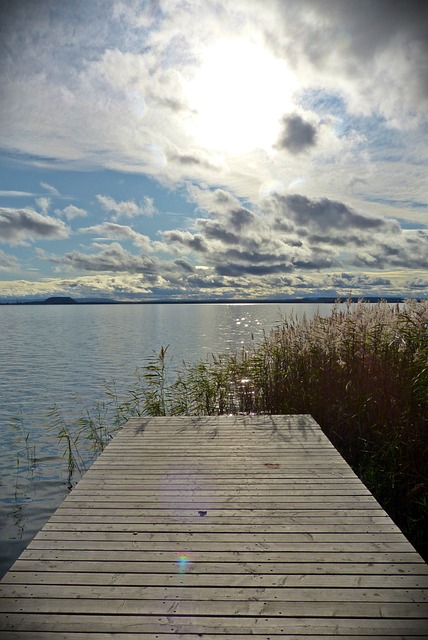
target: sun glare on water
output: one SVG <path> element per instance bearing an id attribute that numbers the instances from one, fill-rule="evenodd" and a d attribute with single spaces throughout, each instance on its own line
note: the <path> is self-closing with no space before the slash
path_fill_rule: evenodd
<path id="1" fill-rule="evenodd" d="M 221 40 L 205 49 L 201 57 L 201 63 L 194 76 L 188 83 L 186 90 L 189 106 L 195 111 L 189 126 L 189 132 L 194 138 L 196 143 L 207 148 L 234 154 L 250 152 L 257 148 L 268 149 L 277 141 L 281 116 L 292 108 L 292 94 L 297 85 L 296 79 L 283 60 L 277 59 L 263 46 L 244 40 Z"/>

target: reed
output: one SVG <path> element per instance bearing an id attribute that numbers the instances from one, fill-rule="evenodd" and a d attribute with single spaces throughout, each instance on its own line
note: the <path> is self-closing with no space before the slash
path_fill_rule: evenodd
<path id="1" fill-rule="evenodd" d="M 24 468 L 28 480 L 32 478 L 38 462 L 36 451 L 36 447 L 31 440 L 30 431 L 25 428 L 24 420 L 21 413 L 12 419 L 11 426 L 15 433 L 15 438 L 13 443 L 16 449 L 16 463 L 17 475 L 22 468 Z M 24 465 L 21 465 L 21 460 L 24 460 Z"/>
<path id="2" fill-rule="evenodd" d="M 106 400 L 84 414 L 78 424 L 80 435 L 97 451 L 101 450 L 113 432 L 121 427 L 129 417 L 139 415 L 213 415 L 246 413 L 275 414 L 310 413 L 336 447 L 422 555 L 428 560 L 428 479 L 427 474 L 428 444 L 428 301 L 409 300 L 403 305 L 392 306 L 383 302 L 373 306 L 361 303 L 335 306 L 329 317 L 316 316 L 311 319 L 286 318 L 254 348 L 231 355 L 217 355 L 191 365 L 184 363 L 178 370 L 174 368 L 168 346 L 152 354 L 141 369 L 136 371 L 135 385 L 120 398 L 113 387 L 106 387 Z"/>
<path id="3" fill-rule="evenodd" d="M 345 309 L 336 304 L 329 317 L 316 316 L 310 320 L 285 319 L 256 348 L 228 356 L 212 356 L 209 360 L 183 366 L 169 382 L 165 372 L 165 350 L 153 358 L 141 379 L 146 386 L 143 413 L 154 415 L 176 414 L 189 415 L 250 413 L 283 414 L 310 413 L 333 443 L 386 510 L 424 556 L 428 558 L 428 479 L 427 474 L 428 444 L 428 303 L 411 300 L 402 305 L 348 303 Z"/>

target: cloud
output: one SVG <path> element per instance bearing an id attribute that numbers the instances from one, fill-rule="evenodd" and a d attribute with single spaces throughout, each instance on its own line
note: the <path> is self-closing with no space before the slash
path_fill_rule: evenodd
<path id="1" fill-rule="evenodd" d="M 416 278 L 411 278 L 407 280 L 403 283 L 405 290 L 410 291 L 421 291 L 425 296 L 428 289 L 428 278 L 420 277 L 414 277 Z"/>
<path id="2" fill-rule="evenodd" d="M 83 217 L 87 217 L 87 210 L 77 207 L 73 205 L 69 205 L 61 210 L 56 208 L 55 213 L 58 215 L 66 217 L 68 220 L 72 220 L 76 218 Z"/>
<path id="3" fill-rule="evenodd" d="M 162 233 L 166 243 L 178 245 L 199 253 L 207 253 L 208 248 L 201 234 L 194 234 L 189 231 L 173 230 L 168 230 Z"/>
<path id="4" fill-rule="evenodd" d="M 187 193 L 190 201 L 196 204 L 200 210 L 204 210 L 212 214 L 222 214 L 226 211 L 232 208 L 238 208 L 241 206 L 238 198 L 228 191 L 224 189 L 208 189 L 192 184 L 187 184 Z"/>
<path id="5" fill-rule="evenodd" d="M 272 4 L 274 21 L 262 23 L 265 29 L 267 43 L 279 54 L 289 58 L 306 81 L 306 86 L 330 87 L 336 94 L 345 98 L 348 109 L 352 112 L 367 115 L 375 113 L 381 114 L 393 127 L 408 128 L 427 121 L 428 87 L 424 70 L 428 52 L 428 6 L 416 0 L 391 2 L 384 0 L 365 1 L 348 3 L 341 0 L 311 0 L 307 2 L 282 2 L 278 0 Z M 405 93 L 401 88 L 406 85 Z"/>
<path id="6" fill-rule="evenodd" d="M 156 272 L 156 263 L 146 255 L 134 255 L 127 251 L 118 243 L 114 242 L 110 246 L 102 248 L 101 251 L 95 254 L 86 254 L 76 251 L 67 253 L 61 258 L 51 257 L 49 261 L 82 271 L 140 273 L 148 276 Z"/>
<path id="7" fill-rule="evenodd" d="M 259 209 L 239 206 L 235 197 L 223 190 L 202 190 L 192 190 L 192 196 L 206 213 L 206 217 L 196 219 L 193 224 L 193 231 L 171 230 L 163 232 L 164 239 L 170 245 L 172 250 L 197 252 L 204 259 L 205 263 L 219 275 L 237 278 L 249 277 L 262 279 L 277 274 L 332 271 L 340 268 L 363 267 L 382 270 L 407 266 L 416 269 L 426 268 L 428 251 L 427 244 L 428 233 L 422 230 L 402 230 L 397 221 L 359 211 L 343 202 L 326 198 L 309 198 L 300 194 L 281 195 L 274 193 L 263 201 Z"/>
<path id="8" fill-rule="evenodd" d="M 306 121 L 299 115 L 284 116 L 282 123 L 283 125 L 283 130 L 278 141 L 275 146 L 280 149 L 286 149 L 292 153 L 296 154 L 315 146 L 316 142 L 317 129 L 310 123 Z"/>
<path id="9" fill-rule="evenodd" d="M 332 200 L 328 198 L 311 199 L 305 196 L 297 194 L 285 195 L 273 194 L 266 202 L 267 207 L 282 213 L 298 226 L 307 230 L 310 229 L 328 231 L 343 231 L 351 229 L 372 232 L 376 230 L 392 233 L 396 233 L 400 230 L 398 223 L 379 216 L 366 215 L 359 212 L 341 202 Z"/>
<path id="10" fill-rule="evenodd" d="M 200 219 L 196 221 L 197 228 L 201 231 L 201 235 L 208 239 L 217 240 L 224 244 L 231 245 L 237 245 L 240 241 L 240 236 L 225 227 L 226 226 L 220 222 L 206 219 Z"/>
<path id="11" fill-rule="evenodd" d="M 186 172 L 187 170 L 193 172 L 198 169 L 207 170 L 210 172 L 219 172 L 222 167 L 218 160 L 210 158 L 210 154 L 206 151 L 204 152 L 199 149 L 190 149 L 186 152 L 178 151 L 172 151 L 168 153 L 168 158 L 170 162 L 178 163 L 181 171 Z"/>
<path id="12" fill-rule="evenodd" d="M 70 230 L 63 221 L 57 219 L 37 212 L 30 208 L 16 209 L 4 208 L 0 208 L 0 241 L 16 245 L 35 241 L 37 239 L 52 240 L 65 238 L 69 236 Z"/>
<path id="13" fill-rule="evenodd" d="M 371 58 L 376 51 L 389 44 L 399 36 L 405 41 L 417 42 L 424 50 L 428 51 L 427 37 L 428 31 L 428 9 L 426 5 L 418 0 L 398 0 L 392 3 L 388 0 L 363 1 L 359 3 L 344 3 L 340 0 L 312 0 L 313 9 L 319 14 L 328 12 L 330 20 L 325 21 L 335 24 L 341 24 L 347 28 L 349 35 L 348 45 L 360 58 Z"/>
<path id="14" fill-rule="evenodd" d="M 184 272 L 189 274 L 195 272 L 195 267 L 189 262 L 185 260 L 181 259 L 176 259 L 178 260 L 174 260 L 174 264 L 178 267 Z"/>
<path id="15" fill-rule="evenodd" d="M 39 208 L 43 214 L 47 214 L 48 211 L 51 204 L 51 199 L 43 196 L 36 199 L 36 203 Z"/>
<path id="16" fill-rule="evenodd" d="M 41 187 L 48 191 L 52 196 L 60 196 L 60 194 L 58 190 L 53 186 L 49 184 L 44 182 L 40 182 Z"/>
<path id="17" fill-rule="evenodd" d="M 122 217 L 126 217 L 130 218 L 141 215 L 146 216 L 151 216 L 157 213 L 153 199 L 145 195 L 140 205 L 133 200 L 123 201 L 118 202 L 109 196 L 101 195 L 97 195 L 96 198 L 104 210 L 114 213 L 113 219 L 118 219 Z"/>
<path id="18" fill-rule="evenodd" d="M 293 266 L 289 263 L 274 263 L 262 265 L 250 264 L 243 264 L 230 262 L 225 264 L 218 264 L 216 267 L 216 272 L 220 275 L 226 275 L 230 277 L 238 277 L 244 275 L 264 276 L 272 274 L 282 273 L 286 273 L 293 270 Z"/>
<path id="19" fill-rule="evenodd" d="M 370 245 L 358 253 L 354 260 L 355 266 L 361 266 L 380 269 L 393 268 L 417 269 L 428 270 L 428 232 L 423 230 L 404 230 L 396 237 L 375 237 Z"/>
<path id="20" fill-rule="evenodd" d="M 113 273 L 87 274 L 74 277 L 52 277 L 39 282 L 30 281 L 22 279 L 18 281 L 0 281 L 0 295 L 13 299 L 24 297 L 41 298 L 53 295 L 67 295 L 75 298 L 90 297 L 109 297 L 117 300 L 164 299 L 171 296 L 180 296 L 184 293 L 190 297 L 199 298 L 201 289 L 217 295 L 223 295 L 224 291 L 233 288 L 232 284 L 226 279 L 210 274 L 202 276 L 196 275 L 189 272 L 183 275 L 180 265 L 175 265 L 178 276 L 170 280 L 160 277 L 149 283 L 142 274 Z"/>
<path id="21" fill-rule="evenodd" d="M 152 251 L 153 249 L 151 241 L 149 237 L 139 233 L 132 229 L 131 227 L 111 222 L 106 222 L 99 224 L 84 228 L 79 229 L 80 233 L 96 234 L 106 238 L 111 238 L 115 240 L 119 238 L 129 240 L 136 246 L 146 251 Z"/>
<path id="22" fill-rule="evenodd" d="M 61 257 L 55 256 L 48 257 L 49 261 L 59 266 L 71 268 L 78 271 L 102 273 L 115 273 L 133 275 L 139 275 L 146 286 L 167 288 L 174 287 L 184 288 L 186 277 L 194 274 L 195 269 L 191 263 L 184 259 L 178 259 L 173 261 L 167 260 L 162 261 L 143 253 L 136 255 L 124 249 L 120 243 L 114 242 L 108 246 L 100 244 L 92 245 L 98 252 L 87 254 L 77 251 L 70 252 Z"/>
<path id="23" fill-rule="evenodd" d="M 417 1 L 364 0 L 346 3 L 341 0 L 217 0 L 205 3 L 170 0 L 159 2 L 120 2 L 75 0 L 52 11 L 51 1 L 31 2 L 16 0 L 3 13 L 0 118 L 2 144 L 26 162 L 39 167 L 104 169 L 148 175 L 172 191 L 186 191 L 192 214 L 180 220 L 180 228 L 163 231 L 164 243 L 157 243 L 121 222 L 158 213 L 151 197 L 97 195 L 97 214 L 83 232 L 135 247 L 143 253 L 169 252 L 171 260 L 153 261 L 159 291 L 168 279 L 172 292 L 178 272 L 182 280 L 176 287 L 213 286 L 262 291 L 262 287 L 335 287 L 335 282 L 322 279 L 326 271 L 350 275 L 351 270 L 426 269 L 427 236 L 405 226 L 424 222 L 424 211 L 411 203 L 425 203 L 426 127 L 428 120 L 428 85 L 426 78 L 428 7 Z M 226 131 L 214 116 L 234 112 L 230 99 L 240 82 L 231 78 L 225 97 L 213 95 L 214 130 L 195 133 L 196 111 L 189 88 L 205 59 L 227 42 L 244 52 L 250 40 L 268 61 L 273 51 L 279 64 L 268 82 L 285 88 L 274 119 L 264 118 L 262 100 L 259 117 L 250 121 L 254 129 L 269 122 L 269 139 L 244 152 L 218 151 L 215 138 Z M 63 221 L 49 215 L 51 198 L 61 196 L 55 186 L 40 181 L 46 197 L 37 199 L 37 209 L 1 209 L 2 238 L 14 244 L 70 235 L 65 222 L 88 215 L 86 210 L 73 205 L 54 211 Z M 97 262 L 104 277 L 109 264 L 124 284 L 127 267 L 135 282 L 148 263 L 141 256 L 103 245 L 86 254 L 81 250 L 69 252 L 62 266 L 87 265 L 93 275 Z M 247 110 L 259 101 L 261 83 L 252 83 Z M 203 263 L 207 273 L 190 273 L 192 261 Z M 29 191 L 4 191 L 0 196 L 30 196 Z M 401 225 L 394 221 L 400 201 Z M 373 280 L 365 281 L 368 288 L 377 286 Z M 242 77 L 251 72 L 244 64 Z"/>
<path id="24" fill-rule="evenodd" d="M 0 249 L 0 271 L 13 271 L 19 267 L 19 263 L 17 259 L 14 255 L 8 254 Z"/>
<path id="25" fill-rule="evenodd" d="M 17 0 L 15 9 L 5 13 L 3 73 L 0 121 L 5 147 L 41 157 L 40 162 L 78 168 L 102 167 L 152 175 L 174 186 L 185 178 L 232 188 L 241 196 L 254 196 L 262 182 L 305 174 L 309 180 L 307 195 L 328 194 L 339 201 L 346 190 L 345 181 L 365 180 L 374 160 L 366 150 L 377 133 L 372 117 L 390 127 L 422 127 L 427 117 L 425 69 L 425 9 L 418 8 L 413 19 L 402 1 L 377 0 L 349 3 L 333 0 L 299 2 L 224 0 L 203 4 L 195 2 L 133 3 L 128 9 L 112 10 L 108 3 L 64 5 L 53 15 L 47 2 L 27 3 Z M 214 158 L 212 151 L 188 132 L 192 114 L 187 103 L 186 87 L 201 62 L 201 53 L 216 42 L 235 37 L 237 49 L 246 37 L 272 49 L 296 78 L 305 79 L 282 109 L 286 119 L 278 143 L 291 153 L 284 153 L 272 163 L 265 153 L 247 155 L 243 160 L 229 155 Z M 326 92 L 342 104 L 339 114 L 331 105 L 323 115 L 301 103 L 308 92 Z M 417 156 L 425 146 L 420 135 L 413 140 L 399 140 Z M 313 166 L 314 157 L 336 161 L 334 174 L 326 161 Z M 130 207 L 112 213 L 116 216 L 136 215 Z M 368 130 L 361 131 L 361 124 L 349 116 L 360 115 Z M 278 127 L 269 144 L 275 143 Z M 319 123 L 315 137 L 313 123 Z M 285 82 L 280 76 L 273 83 Z"/>
<path id="26" fill-rule="evenodd" d="M 31 197 L 36 195 L 35 193 L 23 191 L 5 190 L 0 190 L 0 197 Z"/>

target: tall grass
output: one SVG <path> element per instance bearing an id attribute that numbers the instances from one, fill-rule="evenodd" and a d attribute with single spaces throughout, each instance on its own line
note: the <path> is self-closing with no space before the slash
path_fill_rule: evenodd
<path id="1" fill-rule="evenodd" d="M 179 371 L 172 371 L 167 347 L 152 356 L 137 374 L 135 385 L 122 399 L 113 394 L 107 399 L 113 410 L 113 426 L 116 430 L 132 415 L 206 415 L 246 413 L 287 414 L 310 413 L 337 448 L 421 553 L 428 559 L 428 303 L 411 300 L 402 305 L 391 306 L 386 303 L 371 305 L 361 303 L 335 306 L 329 317 L 316 316 L 309 320 L 285 319 L 254 349 L 227 356 L 215 356 L 191 365 L 183 364 Z M 87 433 L 98 431 L 108 418 L 107 412 L 100 417 L 98 410 L 98 422 L 88 414 L 80 425 L 89 427 Z M 105 432 L 101 444 L 108 438 Z"/>

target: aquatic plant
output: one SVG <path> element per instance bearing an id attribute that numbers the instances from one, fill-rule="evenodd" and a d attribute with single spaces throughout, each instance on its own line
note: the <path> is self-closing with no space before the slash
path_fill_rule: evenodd
<path id="1" fill-rule="evenodd" d="M 90 410 L 86 410 L 74 427 L 78 439 L 71 440 L 63 430 L 70 461 L 73 447 L 84 440 L 97 454 L 129 417 L 144 415 L 213 415 L 247 413 L 272 414 L 310 413 L 344 457 L 422 554 L 428 558 L 428 482 L 426 462 L 428 455 L 428 302 L 409 301 L 402 305 L 351 303 L 335 306 L 329 317 L 316 316 L 311 319 L 285 318 L 254 348 L 230 355 L 213 355 L 206 360 L 174 368 L 168 347 L 162 347 L 147 358 L 143 367 L 136 371 L 135 384 L 121 397 L 112 385 L 106 387 L 106 398 Z"/>
<path id="2" fill-rule="evenodd" d="M 25 428 L 24 420 L 21 413 L 12 418 L 11 422 L 11 426 L 15 433 L 15 438 L 13 443 L 16 448 L 16 468 L 18 473 L 22 467 L 21 462 L 22 458 L 24 461 L 24 467 L 27 478 L 31 478 L 38 463 L 36 451 L 36 447 L 31 440 L 30 431 Z"/>
<path id="3" fill-rule="evenodd" d="M 428 482 L 426 461 L 428 456 L 428 302 L 409 300 L 403 305 L 392 306 L 384 302 L 373 305 L 360 303 L 334 306 L 330 317 L 316 316 L 309 320 L 284 319 L 257 347 L 227 356 L 215 356 L 192 365 L 184 364 L 168 384 L 163 351 L 153 357 L 142 378 L 149 398 L 162 396 L 162 402 L 144 402 L 144 411 L 152 415 L 179 414 L 184 415 L 253 413 L 284 414 L 308 413 L 313 415 L 326 434 L 383 506 L 427 558 L 428 550 Z"/>

